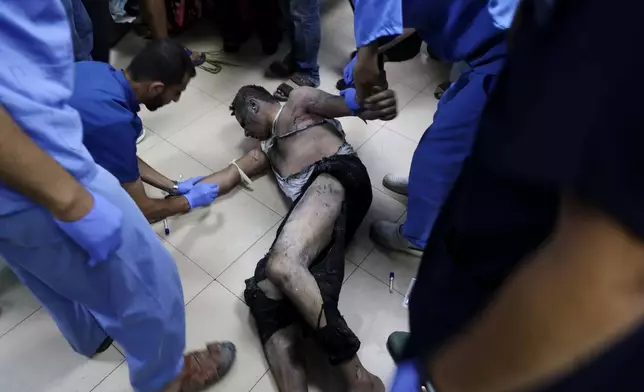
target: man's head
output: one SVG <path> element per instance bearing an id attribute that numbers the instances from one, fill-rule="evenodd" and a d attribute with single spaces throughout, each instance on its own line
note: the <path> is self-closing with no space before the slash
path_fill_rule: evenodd
<path id="1" fill-rule="evenodd" d="M 150 42 L 140 53 L 136 55 L 126 70 L 127 76 L 136 94 L 138 101 L 146 106 L 148 110 L 153 111 L 173 101 L 177 102 L 185 89 L 190 79 L 197 74 L 189 56 L 182 46 L 168 39 L 159 39 Z"/>
<path id="2" fill-rule="evenodd" d="M 248 85 L 240 88 L 233 101 L 230 107 L 231 114 L 236 117 L 238 122 L 244 130 L 246 136 L 261 140 L 267 140 L 271 135 L 272 124 L 279 106 L 279 102 L 263 87 L 254 85 Z"/>

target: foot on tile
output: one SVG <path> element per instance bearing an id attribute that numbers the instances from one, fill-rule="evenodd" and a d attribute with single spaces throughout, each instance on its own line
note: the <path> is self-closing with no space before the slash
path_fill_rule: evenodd
<path id="1" fill-rule="evenodd" d="M 307 72 L 301 70 L 296 72 L 291 75 L 290 80 L 294 83 L 299 86 L 313 87 L 315 88 L 319 87 L 320 83 L 319 77 L 311 75 Z"/>
<path id="2" fill-rule="evenodd" d="M 216 342 L 208 344 L 206 349 L 189 353 L 184 356 L 184 368 L 181 374 L 175 381 L 164 390 L 164 392 L 197 392 L 202 391 L 220 380 L 228 373 L 236 359 L 236 349 L 233 343 L 229 342 Z"/>
<path id="3" fill-rule="evenodd" d="M 352 359 L 345 363 L 339 365 L 342 372 L 347 383 L 348 388 L 347 389 L 348 392 L 385 392 L 385 388 L 383 383 L 380 378 L 379 378 L 365 369 L 356 355 Z"/>
<path id="4" fill-rule="evenodd" d="M 382 179 L 383 186 L 393 192 L 406 196 L 408 195 L 408 177 L 406 176 L 389 173 Z"/>
<path id="5" fill-rule="evenodd" d="M 370 236 L 373 241 L 379 245 L 390 250 L 401 251 L 417 257 L 422 257 L 423 249 L 417 247 L 405 238 L 401 232 L 402 226 L 396 223 L 381 220 L 373 222 L 370 228 Z"/>
<path id="6" fill-rule="evenodd" d="M 105 338 L 105 339 L 98 348 L 94 354 L 95 356 L 106 351 L 112 344 L 113 343 L 113 339 L 109 336 Z"/>
<path id="7" fill-rule="evenodd" d="M 388 351 L 395 363 L 399 363 L 403 358 L 407 343 L 408 343 L 410 335 L 408 332 L 399 331 L 395 331 L 389 335 L 386 345 Z"/>
<path id="8" fill-rule="evenodd" d="M 295 70 L 295 64 L 293 61 L 292 57 L 289 53 L 284 59 L 271 63 L 268 68 L 265 72 L 265 76 L 271 78 L 281 78 L 279 79 L 288 78 Z"/>

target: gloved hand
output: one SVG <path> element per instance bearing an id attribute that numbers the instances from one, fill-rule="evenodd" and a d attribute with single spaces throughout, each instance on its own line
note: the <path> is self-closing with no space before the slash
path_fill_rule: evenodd
<path id="1" fill-rule="evenodd" d="M 420 391 L 421 381 L 417 371 L 416 364 L 412 360 L 403 362 L 398 366 L 391 390 L 391 392 L 403 392 Z"/>
<path id="2" fill-rule="evenodd" d="M 219 186 L 216 184 L 198 183 L 186 194 L 184 196 L 188 200 L 191 209 L 207 205 L 213 202 L 217 197 L 219 193 Z"/>
<path id="3" fill-rule="evenodd" d="M 182 195 L 183 195 L 189 192 L 195 185 L 197 183 L 202 180 L 205 176 L 200 176 L 196 177 L 193 177 L 188 179 L 184 181 L 178 182 L 177 187 L 178 185 L 177 194 Z"/>
<path id="4" fill-rule="evenodd" d="M 345 67 L 343 73 L 343 78 L 348 88 L 354 87 L 354 82 L 353 73 L 354 69 L 357 59 L 357 55 L 351 59 L 351 61 Z"/>
<path id="5" fill-rule="evenodd" d="M 115 206 L 109 201 L 100 195 L 92 193 L 94 204 L 89 213 L 77 221 L 67 222 L 54 219 L 55 223 L 74 241 L 90 255 L 89 265 L 94 266 L 103 261 L 107 260 L 113 252 L 117 250 L 122 244 L 122 230 L 123 216 L 122 211 Z"/>

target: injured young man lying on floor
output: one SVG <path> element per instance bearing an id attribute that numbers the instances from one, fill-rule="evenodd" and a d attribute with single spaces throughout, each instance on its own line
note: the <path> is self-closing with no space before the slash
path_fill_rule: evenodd
<path id="1" fill-rule="evenodd" d="M 389 120 L 396 116 L 396 99 L 393 90 L 380 91 L 365 101 L 362 108 L 358 108 L 355 99 L 355 91 L 343 92 L 346 96 L 335 96 L 314 88 L 302 87 L 293 90 L 283 107 L 264 87 L 247 86 L 240 88 L 230 108 L 247 136 L 261 141 L 261 147 L 251 151 L 224 170 L 203 180 L 220 184 L 220 193 L 226 193 L 240 181 L 248 183 L 253 176 L 271 167 L 281 189 L 293 202 L 267 255 L 258 262 L 254 275 L 246 281 L 245 299 L 256 322 L 260 338 L 272 372 L 281 392 L 308 391 L 301 343 L 303 336 L 312 337 L 328 357 L 331 364 L 339 367 L 351 392 L 385 391 L 382 381 L 363 367 L 357 356 L 360 341 L 347 325 L 337 308 L 344 275 L 344 257 L 346 244 L 351 240 L 373 201 L 371 183 L 366 169 L 345 137 L 341 124 L 334 118 L 356 115 L 365 120 L 380 119 Z"/>

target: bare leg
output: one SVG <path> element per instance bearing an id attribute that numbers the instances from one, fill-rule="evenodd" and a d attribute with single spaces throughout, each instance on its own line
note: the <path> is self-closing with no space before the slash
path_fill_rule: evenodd
<path id="1" fill-rule="evenodd" d="M 281 392 L 305 392 L 308 390 L 302 350 L 302 339 L 300 327 L 295 324 L 274 333 L 264 346 L 264 350 L 272 373 Z"/>
<path id="2" fill-rule="evenodd" d="M 166 14 L 165 0 L 143 0 L 141 3 L 145 18 L 153 38 L 155 39 L 168 37 L 168 30 Z"/>
<path id="3" fill-rule="evenodd" d="M 281 232 L 269 256 L 267 267 L 267 276 L 292 302 L 309 325 L 316 329 L 326 326 L 326 321 L 323 311 L 323 300 L 317 283 L 308 268 L 315 258 L 330 242 L 335 221 L 340 213 L 344 197 L 344 189 L 337 179 L 323 173 L 313 182 L 290 215 Z"/>
<path id="4" fill-rule="evenodd" d="M 313 182 L 288 218 L 269 256 L 267 271 L 268 278 L 289 298 L 307 322 L 316 330 L 327 325 L 323 309 L 323 301 L 318 284 L 309 271 L 309 267 L 319 253 L 326 248 L 332 237 L 335 222 L 339 215 L 344 201 L 344 189 L 338 180 L 328 175 L 322 174 Z M 364 392 L 371 391 L 384 392 L 384 386 L 381 380 L 367 371 L 356 356 L 350 360 L 340 365 L 351 392 Z"/>
<path id="5" fill-rule="evenodd" d="M 241 177 L 236 167 L 231 164 L 225 168 L 206 177 L 201 182 L 217 184 L 219 185 L 219 196 L 229 192 L 241 182 Z M 242 157 L 236 160 L 236 163 L 243 172 L 250 178 L 262 173 L 268 168 L 269 164 L 267 156 L 259 149 L 252 150 Z"/>

